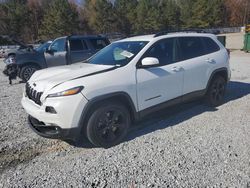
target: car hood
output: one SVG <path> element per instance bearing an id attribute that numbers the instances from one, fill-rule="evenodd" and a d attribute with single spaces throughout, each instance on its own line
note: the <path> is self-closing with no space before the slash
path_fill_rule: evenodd
<path id="1" fill-rule="evenodd" d="M 91 75 L 99 73 L 99 72 L 112 70 L 116 66 L 104 65 L 99 65 L 84 63 L 78 63 L 76 64 L 63 66 L 44 69 L 36 72 L 34 73 L 28 82 L 33 88 L 35 86 L 36 90 L 40 92 L 45 92 L 53 88 L 54 87 L 59 85 L 65 82 L 87 76 L 91 76 Z"/>
<path id="2" fill-rule="evenodd" d="M 35 54 L 39 53 L 39 52 L 33 49 L 27 48 L 23 49 L 17 49 L 16 52 L 17 55 L 30 54 Z"/>

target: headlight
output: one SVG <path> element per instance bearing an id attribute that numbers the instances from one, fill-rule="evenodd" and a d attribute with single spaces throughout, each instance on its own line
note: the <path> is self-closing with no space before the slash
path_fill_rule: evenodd
<path id="1" fill-rule="evenodd" d="M 81 92 L 84 87 L 82 86 L 78 86 L 80 87 L 75 87 L 64 91 L 52 94 L 49 94 L 48 97 L 55 97 L 68 96 L 77 94 Z"/>
<path id="2" fill-rule="evenodd" d="M 16 62 L 15 58 L 14 57 L 10 57 L 6 59 L 5 58 L 4 62 L 6 65 L 15 64 Z"/>

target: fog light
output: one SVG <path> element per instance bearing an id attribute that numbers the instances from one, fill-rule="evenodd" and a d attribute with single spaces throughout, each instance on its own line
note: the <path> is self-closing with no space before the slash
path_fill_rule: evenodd
<path id="1" fill-rule="evenodd" d="M 46 106 L 45 111 L 46 112 L 50 113 L 55 114 L 57 113 L 55 109 L 54 108 L 50 106 Z"/>

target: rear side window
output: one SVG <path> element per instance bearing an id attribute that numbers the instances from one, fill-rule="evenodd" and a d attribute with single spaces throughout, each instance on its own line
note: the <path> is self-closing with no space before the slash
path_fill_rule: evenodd
<path id="1" fill-rule="evenodd" d="M 153 57 L 158 59 L 159 60 L 160 66 L 162 66 L 174 63 L 175 61 L 176 63 L 175 52 L 175 38 L 169 38 L 171 39 L 166 39 L 159 41 L 155 44 L 144 54 L 144 58 L 147 57 Z"/>
<path id="2" fill-rule="evenodd" d="M 89 39 L 91 43 L 94 48 L 99 50 L 105 47 L 109 44 L 107 40 L 103 39 Z"/>
<path id="3" fill-rule="evenodd" d="M 206 48 L 206 52 L 207 54 L 212 53 L 213 53 L 220 50 L 220 48 L 216 43 L 216 42 L 212 40 L 213 39 L 207 37 L 203 37 L 202 39 L 204 42 L 204 44 Z"/>
<path id="4" fill-rule="evenodd" d="M 87 47 L 84 41 L 83 41 L 79 39 L 72 39 L 74 40 L 70 40 L 70 50 L 73 51 L 80 51 L 88 49 L 87 48 Z"/>
<path id="5" fill-rule="evenodd" d="M 179 48 L 180 52 L 179 55 L 179 60 L 181 61 L 197 57 L 201 56 L 206 54 L 206 49 L 205 51 L 203 43 L 200 37 L 180 37 L 181 38 L 178 38 L 179 44 Z"/>

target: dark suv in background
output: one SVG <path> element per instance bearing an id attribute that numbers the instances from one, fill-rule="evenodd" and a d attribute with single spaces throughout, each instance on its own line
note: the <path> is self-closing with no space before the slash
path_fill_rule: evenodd
<path id="1" fill-rule="evenodd" d="M 49 47 L 42 53 L 38 55 L 36 52 L 18 51 L 14 57 L 10 57 L 13 59 L 4 62 L 6 62 L 16 64 L 18 75 L 22 80 L 26 82 L 36 70 L 42 69 L 55 66 L 67 65 L 86 60 L 93 55 L 98 51 L 111 43 L 109 41 L 105 36 L 85 36 L 75 35 L 73 36 L 68 36 L 62 37 L 55 39 Z"/>

